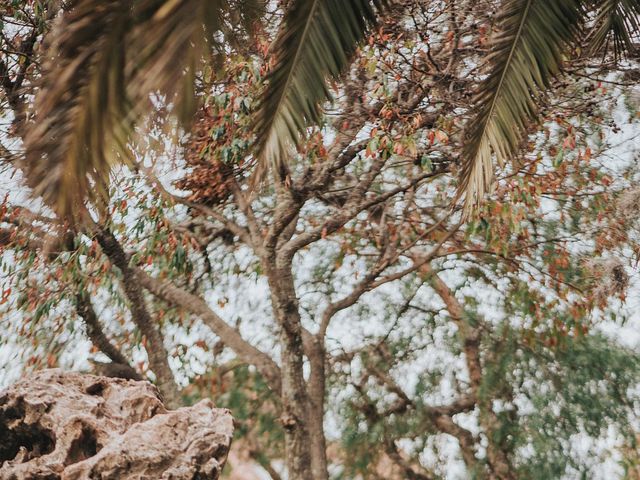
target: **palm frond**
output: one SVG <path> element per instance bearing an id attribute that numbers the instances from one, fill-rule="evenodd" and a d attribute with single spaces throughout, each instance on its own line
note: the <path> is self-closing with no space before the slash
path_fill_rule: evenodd
<path id="1" fill-rule="evenodd" d="M 77 0 L 64 16 L 52 35 L 54 40 L 45 71 L 42 88 L 36 101 L 36 118 L 28 129 L 25 140 L 26 160 L 23 167 L 30 185 L 60 216 L 77 221 L 87 199 L 97 205 L 104 204 L 108 199 L 108 180 L 112 166 L 127 160 L 127 142 L 137 119 L 151 107 L 149 95 L 155 91 L 164 94 L 167 102 L 173 102 L 174 110 L 183 121 L 187 121 L 195 110 L 195 73 L 207 42 L 214 42 L 225 2 L 221 0 L 143 0 L 139 2 L 123 2 L 119 0 Z"/>
<path id="2" fill-rule="evenodd" d="M 602 52 L 606 54 L 610 45 L 616 59 L 634 50 L 633 37 L 640 33 L 640 0 L 600 0 L 597 4 L 597 12 L 593 30 L 589 33 L 589 49 L 592 54 Z"/>
<path id="3" fill-rule="evenodd" d="M 134 13 L 137 23 L 131 37 L 132 60 L 129 62 L 132 96 L 145 102 L 150 92 L 160 92 L 173 102 L 176 114 L 183 123 L 189 123 L 195 111 L 195 76 L 205 53 L 207 44 L 217 42 L 216 36 L 221 24 L 221 20 L 226 4 L 225 0 L 145 0 L 138 5 Z"/>
<path id="4" fill-rule="evenodd" d="M 54 42 L 45 67 L 45 76 L 42 88 L 36 99 L 36 121 L 29 126 L 25 138 L 26 155 L 24 169 L 28 182 L 39 196 L 63 216 L 79 212 L 85 197 L 95 201 L 104 200 L 107 196 L 109 171 L 118 156 L 124 154 L 124 136 L 129 120 L 124 70 L 126 54 L 122 39 L 131 25 L 130 10 L 118 0 L 96 2 L 78 1 L 53 33 Z"/>
<path id="5" fill-rule="evenodd" d="M 286 12 L 282 25 L 272 48 L 272 55 L 275 59 L 273 67 L 267 77 L 268 85 L 262 95 L 255 122 L 257 167 L 253 179 L 261 179 L 270 167 L 280 172 L 285 166 L 287 146 L 298 144 L 307 127 L 319 121 L 321 117 L 320 103 L 332 99 L 327 83 L 328 79 L 337 79 L 346 67 L 357 47 L 376 20 L 376 14 L 385 4 L 386 0 L 292 0 Z"/>
<path id="6" fill-rule="evenodd" d="M 490 70 L 488 76 L 480 85 L 474 101 L 475 110 L 469 122 L 463 152 L 458 197 L 465 193 L 465 212 L 469 213 L 481 200 L 492 181 L 494 169 L 494 156 L 500 165 L 511 159 L 516 152 L 526 131 L 528 122 L 535 119 L 536 105 L 541 93 L 548 88 L 552 79 L 559 74 L 563 57 L 571 44 L 579 35 L 584 15 L 582 0 L 556 0 L 549 2 L 542 0 L 505 0 L 496 22 L 498 29 L 492 39 L 491 52 L 487 60 Z"/>

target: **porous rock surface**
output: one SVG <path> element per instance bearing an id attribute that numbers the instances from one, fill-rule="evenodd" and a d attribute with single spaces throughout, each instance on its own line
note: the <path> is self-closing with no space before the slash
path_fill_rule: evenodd
<path id="1" fill-rule="evenodd" d="M 150 383 L 66 372 L 58 369 L 39 371 L 0 392 L 0 480 L 214 480 L 218 478 L 225 463 L 233 432 L 233 420 L 228 410 L 215 408 L 209 400 L 203 400 L 193 406 L 167 411 L 160 399 L 157 390 Z"/>

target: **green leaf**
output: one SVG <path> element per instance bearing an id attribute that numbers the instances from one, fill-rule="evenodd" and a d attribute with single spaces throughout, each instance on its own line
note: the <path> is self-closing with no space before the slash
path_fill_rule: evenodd
<path id="1" fill-rule="evenodd" d="M 431 159 L 428 155 L 423 155 L 420 162 L 423 169 L 430 173 L 431 172 L 433 171 L 433 165 Z"/>
<path id="2" fill-rule="evenodd" d="M 560 166 L 563 160 L 564 156 L 564 149 L 560 149 L 558 153 L 554 159 L 553 158 L 552 165 L 555 169 L 556 168 Z"/>

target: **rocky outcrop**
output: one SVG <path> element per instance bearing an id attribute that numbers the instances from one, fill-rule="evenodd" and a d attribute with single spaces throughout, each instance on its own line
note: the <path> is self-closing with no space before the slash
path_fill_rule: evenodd
<path id="1" fill-rule="evenodd" d="M 233 420 L 228 410 L 215 408 L 209 400 L 203 400 L 193 406 L 167 411 L 160 399 L 157 390 L 150 383 L 66 372 L 56 369 L 42 371 L 26 378 L 0 393 L 0 480 L 213 480 L 218 478 L 225 463 L 233 432 Z"/>

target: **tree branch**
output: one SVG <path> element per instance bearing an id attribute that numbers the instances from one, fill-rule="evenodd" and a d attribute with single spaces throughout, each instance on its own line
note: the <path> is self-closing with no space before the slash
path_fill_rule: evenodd
<path id="1" fill-rule="evenodd" d="M 280 392 L 280 373 L 278 365 L 266 354 L 259 350 L 243 339 L 239 332 L 230 326 L 211 309 L 204 300 L 178 287 L 171 283 L 155 279 L 139 268 L 132 269 L 139 284 L 157 297 L 167 302 L 180 307 L 196 315 L 219 337 L 225 345 L 229 347 L 244 361 L 249 364 L 254 365 L 267 381 L 272 390 Z"/>
<path id="2" fill-rule="evenodd" d="M 147 351 L 151 368 L 157 377 L 158 388 L 164 397 L 166 402 L 170 408 L 177 408 L 181 405 L 179 393 L 175 379 L 168 362 L 168 354 L 164 346 L 163 338 L 159 329 L 153 322 L 146 306 L 142 289 L 133 270 L 129 265 L 128 259 L 122 247 L 114 235 L 108 230 L 104 228 L 99 228 L 96 233 L 96 237 L 103 251 L 114 265 L 120 270 L 125 294 L 129 301 L 132 319 L 150 344 Z"/>
<path id="3" fill-rule="evenodd" d="M 97 348 L 109 358 L 113 362 L 120 365 L 125 368 L 128 376 L 137 380 L 143 380 L 142 376 L 132 367 L 126 357 L 122 354 L 118 348 L 109 341 L 96 314 L 90 299 L 85 292 L 78 292 L 75 296 L 76 311 L 85 323 L 87 336 Z"/>
<path id="4" fill-rule="evenodd" d="M 479 400 L 478 405 L 480 409 L 480 423 L 485 431 L 488 440 L 487 455 L 489 466 L 500 480 L 510 480 L 514 478 L 509 460 L 507 455 L 494 440 L 493 433 L 501 425 L 493 411 L 490 399 L 480 397 L 479 392 L 482 381 L 482 367 L 480 355 L 480 328 L 469 323 L 463 307 L 449 288 L 427 264 L 426 269 L 431 274 L 432 286 L 444 302 L 452 319 L 458 326 L 461 336 L 470 379 L 471 393 Z M 452 426 L 445 422 L 442 427 L 454 429 L 458 425 Z"/>
<path id="5" fill-rule="evenodd" d="M 437 177 L 445 172 L 439 171 L 422 174 L 406 184 L 379 195 L 372 199 L 368 200 L 363 199 L 364 195 L 363 185 L 369 185 L 379 170 L 377 167 L 372 175 L 366 176 L 354 190 L 358 187 L 358 192 L 363 192 L 358 198 L 353 191 L 350 196 L 352 201 L 345 204 L 341 210 L 329 218 L 320 226 L 296 236 L 282 246 L 279 252 L 280 257 L 291 260 L 297 251 L 327 235 L 333 234 L 351 220 L 356 217 L 358 213 L 381 203 L 398 194 L 408 190 L 420 182 L 427 179 Z"/>

